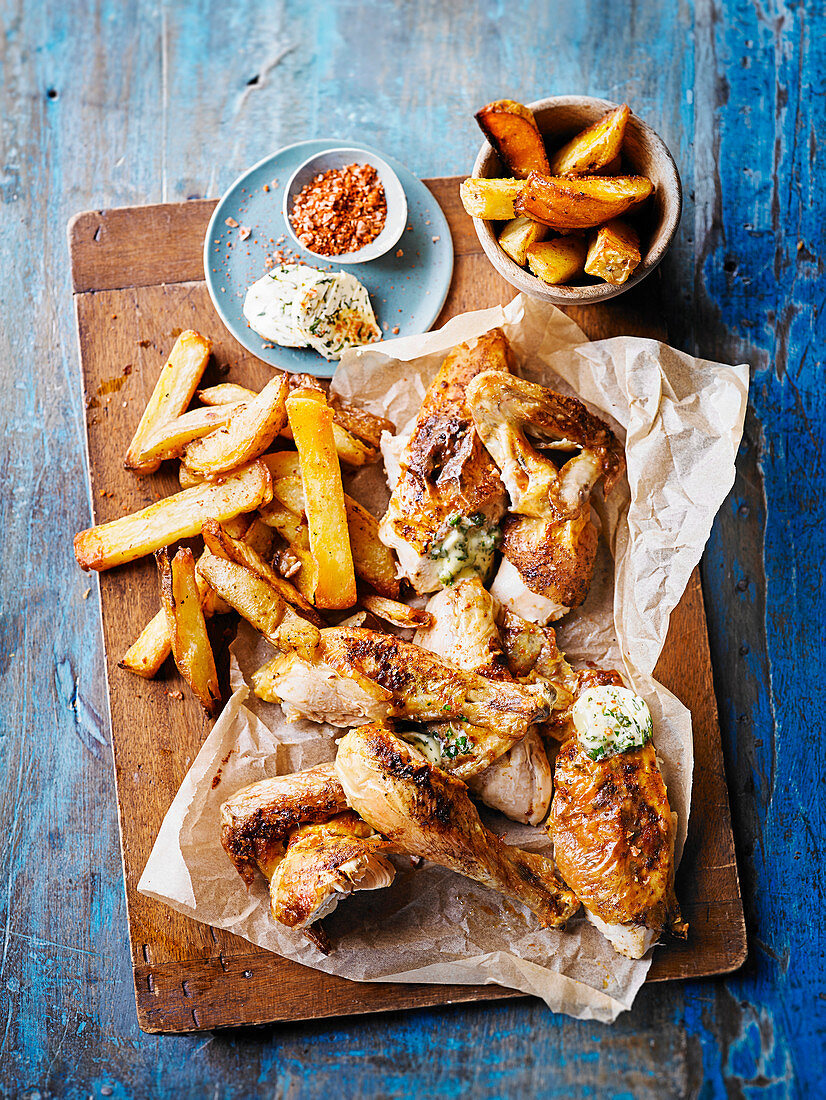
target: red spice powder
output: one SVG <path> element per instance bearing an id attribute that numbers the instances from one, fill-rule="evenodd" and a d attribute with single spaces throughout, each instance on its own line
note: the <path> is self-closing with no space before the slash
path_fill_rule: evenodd
<path id="1" fill-rule="evenodd" d="M 322 255 L 334 256 L 359 250 L 374 240 L 381 232 L 386 221 L 387 209 L 384 188 L 376 169 L 369 165 L 354 164 L 338 169 L 332 169 L 318 175 L 305 186 L 294 199 L 290 220 L 299 241 L 304 247 Z"/>

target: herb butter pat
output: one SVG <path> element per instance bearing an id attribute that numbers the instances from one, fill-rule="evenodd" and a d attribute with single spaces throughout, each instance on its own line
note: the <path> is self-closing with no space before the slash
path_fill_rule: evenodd
<path id="1" fill-rule="evenodd" d="M 265 339 L 286 347 L 312 347 L 328 360 L 339 360 L 346 348 L 362 346 L 380 339 L 381 335 L 366 289 L 352 274 L 345 272 L 323 272 L 303 264 L 278 266 L 250 286 L 245 297 L 243 312 L 251 328 Z"/>
<path id="2" fill-rule="evenodd" d="M 649 709 L 645 701 L 630 689 L 612 685 L 605 685 L 589 689 L 576 700 L 572 712 L 573 720 L 579 742 L 583 749 L 592 759 L 596 760 L 641 747 L 651 738 L 653 725 Z"/>
<path id="3" fill-rule="evenodd" d="M 487 578 L 501 534 L 497 526 L 490 526 L 483 513 L 476 513 L 469 517 L 454 515 L 448 521 L 448 530 L 441 542 L 435 543 L 430 550 L 430 557 L 439 562 L 439 579 L 442 585 L 449 586 L 458 580 L 478 575 L 484 582 Z"/>

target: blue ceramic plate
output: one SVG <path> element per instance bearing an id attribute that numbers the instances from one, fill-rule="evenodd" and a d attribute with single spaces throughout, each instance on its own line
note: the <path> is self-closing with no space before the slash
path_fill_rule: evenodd
<path id="1" fill-rule="evenodd" d="M 279 249 L 314 267 L 326 266 L 352 272 L 367 288 L 380 326 L 388 339 L 427 331 L 439 315 L 450 285 L 453 267 L 453 245 L 447 221 L 432 193 L 401 164 L 378 152 L 396 172 L 405 191 L 408 205 L 408 223 L 396 247 L 380 258 L 357 265 L 323 265 L 315 257 L 297 248 L 289 235 L 282 214 L 283 192 L 294 170 L 312 154 L 344 145 L 342 140 L 319 139 L 290 145 L 259 162 L 236 181 L 217 204 L 206 234 L 204 252 L 205 277 L 211 298 L 224 324 L 244 347 L 275 368 L 325 377 L 333 376 L 338 361 L 329 362 L 312 349 L 274 347 L 249 328 L 242 310 L 247 287 L 266 273 L 265 259 Z M 247 240 L 241 240 L 240 229 L 227 224 L 227 218 L 253 230 Z M 367 146 L 347 144 L 374 153 Z"/>

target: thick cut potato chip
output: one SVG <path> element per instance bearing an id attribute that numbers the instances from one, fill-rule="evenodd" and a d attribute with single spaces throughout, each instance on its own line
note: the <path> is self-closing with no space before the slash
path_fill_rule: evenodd
<path id="1" fill-rule="evenodd" d="M 170 564 L 167 549 L 158 550 L 156 556 L 160 577 L 161 602 L 166 617 L 174 660 L 181 674 L 208 713 L 213 716 L 220 707 L 221 700 L 214 658 L 208 636 L 195 574 L 194 556 L 189 548 L 180 548 Z"/>
<path id="2" fill-rule="evenodd" d="M 151 619 L 134 643 L 127 651 L 119 663 L 119 667 L 147 679 L 153 678 L 160 669 L 171 650 L 171 638 L 165 610 L 162 609 Z"/>
<path id="3" fill-rule="evenodd" d="M 179 336 L 160 375 L 125 456 L 125 467 L 141 473 L 155 472 L 161 464 L 159 459 L 141 463 L 140 456 L 146 441 L 161 425 L 183 413 L 189 404 L 206 367 L 213 342 L 194 331 L 188 329 Z"/>
<path id="4" fill-rule="evenodd" d="M 322 392 L 306 389 L 291 394 L 286 403 L 288 417 L 298 452 L 305 500 L 311 552 L 318 565 L 318 576 L 315 594 L 315 606 L 332 609 L 343 609 L 355 605 L 357 594 L 340 467 L 334 443 L 332 413 Z"/>
<path id="5" fill-rule="evenodd" d="M 498 179 L 468 178 L 461 184 L 460 195 L 464 208 L 470 216 L 483 219 L 509 221 L 516 217 L 515 203 L 524 185 L 524 179 Z"/>
<path id="6" fill-rule="evenodd" d="M 547 227 L 521 215 L 506 223 L 499 235 L 498 242 L 503 251 L 520 266 L 525 266 L 527 250 L 534 244 L 543 240 L 548 232 Z"/>
<path id="7" fill-rule="evenodd" d="M 544 282 L 554 285 L 564 284 L 583 273 L 587 248 L 586 242 L 582 236 L 565 236 L 549 241 L 536 243 L 528 248 L 526 256 L 530 271 Z"/>
<path id="8" fill-rule="evenodd" d="M 220 522 L 254 510 L 272 499 L 271 479 L 265 463 L 255 462 L 221 482 L 194 487 L 160 500 L 138 512 L 81 532 L 74 538 L 74 552 L 82 569 L 103 570 L 138 559 L 174 542 L 199 534 L 205 519 L 211 516 Z"/>
<path id="9" fill-rule="evenodd" d="M 579 175 L 596 172 L 614 160 L 620 153 L 630 109 L 626 103 L 607 114 L 562 146 L 551 159 L 549 172 L 544 173 L 552 176 Z"/>
<path id="10" fill-rule="evenodd" d="M 294 649 L 305 659 L 312 660 L 320 641 L 320 634 L 318 628 L 294 612 L 270 583 L 261 576 L 235 561 L 209 553 L 199 562 L 198 571 L 215 591 L 274 645 L 284 650 Z"/>
<path id="11" fill-rule="evenodd" d="M 641 262 L 641 255 L 639 247 L 639 236 L 634 228 L 619 219 L 614 220 L 600 227 L 589 247 L 584 270 L 589 274 L 602 279 L 613 285 L 623 285 Z"/>
<path id="12" fill-rule="evenodd" d="M 526 178 L 532 170 L 548 175 L 548 160 L 543 139 L 537 126 L 533 113 L 526 105 L 510 100 L 500 100 L 488 104 L 476 112 L 475 118 L 486 137 L 498 154 L 509 172 L 515 177 Z"/>
<path id="13" fill-rule="evenodd" d="M 184 464 L 192 471 L 212 478 L 220 476 L 256 458 L 269 447 L 285 423 L 285 400 L 289 385 L 283 377 L 272 379 L 256 397 L 248 403 L 239 406 L 225 425 L 212 433 L 189 444 L 184 453 Z"/>
<path id="14" fill-rule="evenodd" d="M 320 628 L 327 625 L 309 601 L 287 580 L 276 573 L 268 562 L 259 554 L 250 541 L 232 538 L 222 526 L 214 521 L 206 520 L 202 532 L 207 549 L 216 556 L 225 558 L 244 566 L 268 582 L 288 604 L 292 606 L 300 615 Z"/>
<path id="15" fill-rule="evenodd" d="M 225 425 L 240 406 L 238 403 L 223 406 L 198 408 L 185 413 L 159 426 L 146 440 L 140 455 L 140 463 L 148 463 L 180 457 L 189 443 L 208 434 Z"/>
<path id="16" fill-rule="evenodd" d="M 587 177 L 543 177 L 533 172 L 524 185 L 515 204 L 517 212 L 556 229 L 590 228 L 620 216 L 649 197 L 653 190 L 653 184 L 648 178 L 639 176 Z"/>

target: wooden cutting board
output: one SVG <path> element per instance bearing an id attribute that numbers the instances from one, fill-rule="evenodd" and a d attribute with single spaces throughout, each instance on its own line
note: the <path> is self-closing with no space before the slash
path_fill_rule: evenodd
<path id="1" fill-rule="evenodd" d="M 260 949 L 240 938 L 193 921 L 138 893 L 136 887 L 164 816 L 210 728 L 198 703 L 185 691 L 170 661 L 155 681 L 145 681 L 117 668 L 119 659 L 159 607 L 155 564 L 150 558 L 99 576 L 122 850 L 138 1019 L 145 1032 L 176 1032 L 520 996 L 514 991 L 488 987 L 356 983 L 309 969 Z M 88 450 L 95 523 L 101 523 L 138 509 L 180 488 L 172 467 L 143 479 L 123 469 L 122 456 L 173 341 L 182 329 L 195 328 L 214 339 L 214 357 L 204 384 L 233 379 L 259 389 L 272 373 L 229 336 L 213 308 L 203 281 L 202 246 L 213 200 L 81 213 L 69 225 L 72 277 L 87 415 Z M 746 943 L 700 581 L 696 570 L 673 618 L 656 676 L 691 709 L 694 726 L 695 772 L 689 835 L 676 883 L 683 913 L 692 928 L 686 944 L 671 942 L 656 952 L 648 981 L 719 974 L 740 967 L 746 956 Z M 456 258 L 453 285 L 436 328 L 454 314 L 509 301 L 515 292 L 491 267 L 459 202 L 457 178 L 425 181 L 445 211 L 453 236 Z M 655 276 L 638 289 L 609 303 L 567 311 L 591 339 L 620 335 L 665 336 L 657 308 Z"/>

